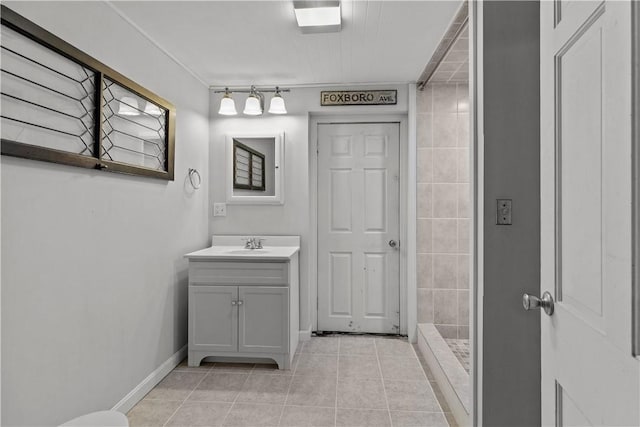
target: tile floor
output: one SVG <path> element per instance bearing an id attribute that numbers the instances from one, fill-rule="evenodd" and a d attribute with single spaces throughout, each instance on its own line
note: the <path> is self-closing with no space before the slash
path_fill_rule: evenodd
<path id="1" fill-rule="evenodd" d="M 184 362 L 176 368 L 127 414 L 131 426 L 387 426 L 448 426 L 454 423 L 446 405 L 439 402 L 437 386 L 406 339 L 351 336 L 316 337 L 300 345 L 291 371 L 279 371 L 274 365 L 250 364 L 206 363 L 197 368 L 189 368 Z"/>
<path id="2" fill-rule="evenodd" d="M 470 364 L 469 343 L 469 339 L 445 339 L 446 342 L 467 373 L 471 372 L 470 371 Z"/>

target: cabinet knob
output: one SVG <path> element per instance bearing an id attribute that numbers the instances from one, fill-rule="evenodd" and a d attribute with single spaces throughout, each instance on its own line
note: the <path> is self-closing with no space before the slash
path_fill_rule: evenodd
<path id="1" fill-rule="evenodd" d="M 234 306 L 238 304 L 238 302 L 234 300 L 232 300 L 231 303 L 232 306 Z"/>
<path id="2" fill-rule="evenodd" d="M 242 300 L 238 300 L 237 303 L 237 305 L 243 305 L 243 301 Z"/>

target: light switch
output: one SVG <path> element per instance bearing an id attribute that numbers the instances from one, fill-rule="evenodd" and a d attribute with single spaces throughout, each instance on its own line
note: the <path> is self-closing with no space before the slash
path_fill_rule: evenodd
<path id="1" fill-rule="evenodd" d="M 497 225 L 512 225 L 512 199 L 497 199 L 497 203 L 496 222 Z"/>
<path id="2" fill-rule="evenodd" d="M 226 203 L 214 203 L 213 210 L 213 216 L 216 217 L 226 217 Z"/>

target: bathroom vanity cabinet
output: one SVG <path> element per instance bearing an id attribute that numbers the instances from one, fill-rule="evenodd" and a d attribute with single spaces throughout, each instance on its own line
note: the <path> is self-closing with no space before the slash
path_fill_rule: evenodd
<path id="1" fill-rule="evenodd" d="M 205 357 L 214 356 L 223 361 L 272 358 L 281 369 L 289 369 L 298 343 L 299 316 L 298 303 L 298 246 L 267 247 L 263 250 L 252 251 L 230 246 L 215 246 L 186 255 L 189 260 L 189 273 L 188 366 L 198 366 Z"/>

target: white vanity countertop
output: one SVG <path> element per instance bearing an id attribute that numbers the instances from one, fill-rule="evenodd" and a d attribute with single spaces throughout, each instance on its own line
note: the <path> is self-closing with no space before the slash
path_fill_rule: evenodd
<path id="1" fill-rule="evenodd" d="M 240 246 L 227 246 L 218 245 L 186 254 L 184 257 L 190 260 L 248 260 L 255 261 L 259 260 L 272 261 L 289 261 L 293 255 L 299 251 L 299 246 L 266 246 L 262 249 L 244 249 Z"/>

